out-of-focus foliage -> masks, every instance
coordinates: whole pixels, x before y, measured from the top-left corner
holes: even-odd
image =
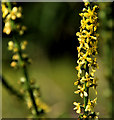
[[[113,25],[114,19],[112,15],[112,8],[113,4],[110,2],[106,2],[108,3],[99,3],[100,9],[99,13],[100,29],[99,28],[100,36],[100,44],[103,44],[103,47],[101,49],[101,56],[103,60],[105,67],[105,71],[104,69],[105,75],[106,79],[107,77],[109,88],[110,86],[110,89],[106,88],[105,90],[105,94],[104,95],[107,99],[111,99],[112,97],[112,82],[113,84],[112,80],[113,82],[112,75],[112,63],[113,65],[112,56],[112,46],[113,48],[112,37],[113,31],[112,31],[114,27],[114,23]],[[112,112],[112,104],[110,103],[108,103],[109,105],[108,109],[110,110],[110,115]]]

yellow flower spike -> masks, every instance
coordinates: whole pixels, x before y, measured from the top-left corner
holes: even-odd
[[[77,74],[78,78],[78,81],[75,82],[74,85],[78,85],[78,89],[75,93],[80,95],[81,98],[84,98],[84,103],[85,104],[81,105],[81,109],[84,109],[84,113],[81,113],[82,117],[85,118],[87,117],[87,119],[91,117],[91,115],[89,115],[94,113],[93,109],[96,103],[96,99],[95,99],[92,101],[90,100],[89,95],[89,88],[92,87],[96,90],[95,91],[97,94],[96,87],[97,85],[95,79],[94,80],[94,75],[98,66],[97,62],[96,61],[97,48],[98,39],[99,35],[100,34],[96,33],[98,25],[99,25],[97,21],[98,20],[97,13],[96,9],[98,8],[97,5],[89,7],[91,3],[88,2],[88,0],[84,0],[86,8],[83,8],[82,13],[78,14],[82,17],[81,23],[80,30],[81,31],[76,33],[76,36],[78,36],[78,40],[80,45],[77,47],[78,53],[78,57],[77,64],[78,64],[76,68],[78,72]],[[75,109],[77,113],[77,105],[75,108]],[[88,116],[83,116],[86,115]]]

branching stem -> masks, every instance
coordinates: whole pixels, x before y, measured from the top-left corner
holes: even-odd
[[[9,85],[9,82],[2,76],[0,76],[1,82],[2,80],[2,85],[12,94],[16,96],[21,100],[23,100],[23,95],[18,92],[14,87],[13,89],[13,85],[12,87],[10,83]]]

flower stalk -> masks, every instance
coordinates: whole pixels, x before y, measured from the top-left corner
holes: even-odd
[[[32,103],[36,112],[36,115],[39,115],[38,108],[36,104],[35,99],[33,94],[33,90],[31,88],[30,81],[27,69],[25,62],[23,59],[21,51],[21,48],[17,40],[15,38],[15,42],[17,45],[19,58],[22,65],[22,69],[25,79],[26,77],[26,82],[27,88],[29,92]]]
[[[23,73],[23,77],[21,77],[20,82],[22,86],[21,93],[24,94],[24,98],[26,102],[28,107],[31,111],[32,113],[31,117],[39,117],[39,115],[48,111],[48,106],[40,100],[40,98],[39,87],[35,85],[35,81],[31,80],[28,73],[27,66],[31,61],[28,57],[28,55],[23,52],[26,48],[27,44],[27,41],[18,41],[18,40],[14,38],[13,40],[8,42],[8,50],[12,51],[13,53],[11,65],[11,67],[16,68],[14,69],[21,68]],[[20,24],[15,22],[14,20],[18,19],[16,18],[21,18],[22,14],[21,12],[23,8],[19,7],[14,6],[13,8],[10,2],[5,2],[7,3],[2,3],[2,12],[3,20],[5,24],[3,29],[3,33],[7,34],[8,35],[12,33],[13,36],[15,34],[12,32],[18,33],[18,35],[23,35],[25,30],[26,30],[26,27]]]
[[[74,105],[77,106],[73,109],[79,114],[79,119],[85,119],[87,120],[91,118],[94,119],[98,118],[98,113],[94,112],[94,110],[93,110],[96,103],[97,98],[96,98],[93,100],[90,99],[89,94],[89,89],[92,87],[95,91],[96,95],[97,94],[96,87],[97,85],[95,75],[96,68],[99,68],[97,62],[97,60],[96,55],[98,54],[97,49],[98,38],[99,34],[97,32],[97,27],[99,26],[98,22],[97,11],[98,7],[97,5],[93,5],[92,7],[92,3],[90,3],[86,1],[84,4],[85,8],[83,8],[82,13],[78,14],[82,17],[80,29],[80,32],[77,32],[76,34],[78,37],[79,44],[80,44],[78,48],[77,46],[78,54],[78,59],[77,61],[78,65],[76,68],[78,72],[77,77],[78,75],[78,78],[74,85],[77,85],[78,89],[78,90],[73,93],[79,94],[82,99],[84,99],[83,102],[83,104],[75,102],[74,101]]]

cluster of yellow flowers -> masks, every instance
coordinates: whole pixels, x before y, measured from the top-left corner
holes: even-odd
[[[12,30],[17,30],[15,31],[19,32],[20,35],[22,35],[26,29],[26,27],[24,26],[19,25],[21,24],[13,24],[13,20],[17,20],[15,19],[20,18],[22,17],[22,13],[20,12],[22,12],[22,8],[20,7],[18,7],[14,6],[11,10],[10,4],[9,6],[9,2],[4,3],[6,2],[2,3],[2,16],[5,24],[3,30],[3,32],[7,34],[8,36],[10,34]]]
[[[90,100],[89,95],[89,88],[92,87],[95,91],[96,95],[97,94],[96,87],[97,86],[96,79],[94,76],[97,67],[98,68],[99,68],[97,62],[96,55],[98,54],[97,52],[97,48],[98,38],[99,34],[96,32],[98,25],[99,27],[97,14],[96,9],[97,11],[98,7],[97,5],[91,6],[89,2],[85,2],[85,8],[83,8],[82,13],[78,14],[82,17],[80,29],[80,32],[77,32],[76,34],[78,37],[79,44],[80,44],[78,48],[77,46],[78,54],[78,59],[77,61],[78,65],[76,68],[78,72],[77,77],[78,75],[78,80],[73,84],[78,86],[78,90],[74,92],[80,95],[81,98],[84,98],[84,104],[81,105],[81,103],[74,102],[75,107],[74,110],[76,110],[76,113],[80,114],[79,117],[80,119],[91,118],[97,118],[98,113],[94,112],[93,109],[96,103],[97,98],[93,99],[95,100]]]
[[[17,68],[17,67],[25,65],[25,64],[30,62],[30,58],[29,60],[27,54],[23,53],[22,54],[22,50],[25,50],[27,45],[27,41],[23,41],[20,43],[20,47],[16,42],[10,41],[8,43],[8,50],[12,51],[14,54],[12,57],[11,67]],[[23,60],[23,62],[20,62],[20,59],[24,59]],[[19,53],[21,52],[21,56],[20,55]],[[21,57],[22,56],[22,58]]]

